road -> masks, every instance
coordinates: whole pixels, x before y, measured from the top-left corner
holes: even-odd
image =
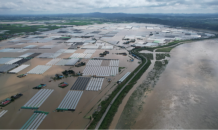
[[[146,61],[142,67],[136,72],[134,74],[131,78],[122,88],[116,95],[110,103],[102,117],[98,123],[95,128],[96,130],[99,129],[100,126],[108,112],[111,106],[119,95],[123,90],[135,76],[147,63],[147,58],[142,55],[146,60]]]

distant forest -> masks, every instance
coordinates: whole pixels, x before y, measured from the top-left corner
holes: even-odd
[[[149,23],[166,25],[174,27],[185,27],[189,28],[206,29],[211,30],[218,31],[218,14],[135,14],[115,13],[101,13],[95,12],[97,13],[77,14],[64,14],[44,15],[0,15],[0,21],[17,21],[21,20],[26,21],[30,21],[51,20],[65,20],[78,19],[82,20],[93,19],[98,19],[97,23],[110,22],[120,23],[125,22],[126,22]]]

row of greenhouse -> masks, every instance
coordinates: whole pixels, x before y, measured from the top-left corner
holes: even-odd
[[[51,94],[54,90],[52,89],[42,89],[38,91],[23,107],[20,108],[27,109],[38,109],[45,101]]]
[[[58,107],[57,110],[66,110],[73,111],[75,110],[78,103],[83,93],[83,91],[70,91],[72,90],[68,91],[68,92]]]
[[[86,88],[86,90],[92,91],[96,91],[101,90],[102,84],[103,84],[104,78],[91,78],[91,79],[89,83]]]

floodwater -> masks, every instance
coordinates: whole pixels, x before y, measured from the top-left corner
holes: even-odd
[[[139,65],[137,59],[133,62],[127,62],[130,58],[127,56],[118,55],[114,54],[124,52],[129,53],[125,50],[117,50],[117,46],[113,50],[109,50],[111,53],[105,56],[106,59],[119,59],[119,67],[126,67],[118,75],[114,76],[105,77],[102,87],[102,91],[84,91],[75,111],[73,112],[56,112],[55,110],[61,102],[74,83],[78,77],[70,77],[55,81],[49,82],[50,77],[58,73],[61,74],[61,72],[67,69],[73,69],[76,73],[81,72],[85,69],[85,66],[81,67],[58,66],[54,65],[42,75],[33,74],[29,74],[23,78],[17,78],[16,76],[27,72],[32,69],[38,65],[44,65],[52,59],[34,58],[24,64],[30,64],[29,67],[21,71],[17,74],[0,74],[0,80],[1,84],[0,89],[0,100],[2,100],[18,93],[23,93],[24,95],[10,104],[3,108],[3,110],[9,110],[4,116],[0,118],[0,129],[18,129],[22,127],[25,123],[31,116],[35,110],[20,109],[27,101],[35,95],[39,91],[37,90],[31,89],[41,83],[47,84],[46,89],[54,89],[53,93],[46,100],[38,110],[43,111],[49,112],[48,116],[45,118],[39,127],[39,129],[84,129],[90,120],[86,118],[91,115],[95,110],[100,102],[99,101],[104,99],[115,89],[114,84],[127,72],[131,72]],[[22,47],[29,45],[56,45],[51,49],[29,49],[28,51],[20,53],[9,53],[5,52],[0,54],[1,57],[16,57],[29,52],[46,53],[53,53],[60,49],[66,49],[70,47],[63,43],[57,44],[58,41],[50,41],[46,43],[41,43],[29,42],[19,46]],[[58,87],[58,83],[65,82],[69,83],[69,86],[63,89]],[[5,48],[10,47],[17,47],[13,44],[9,44],[5,41],[0,44]],[[56,58],[69,58],[73,53],[64,53]],[[98,49],[91,57],[99,57],[99,53],[106,51]],[[78,49],[75,53],[82,53],[86,49]],[[81,61],[87,63],[89,59],[82,59]],[[111,83],[107,83],[107,78],[111,78]]]
[[[171,58],[165,70],[161,75],[159,80],[153,90],[144,94],[142,98],[143,102],[141,110],[135,109],[129,114],[133,114],[137,113],[133,119],[127,120],[129,122],[118,122],[116,128],[125,128],[126,124],[132,124],[129,128],[134,129],[218,129],[218,106],[217,102],[218,96],[218,67],[217,69],[218,61],[218,55],[217,51],[218,45],[218,39],[209,40],[199,41],[191,43],[187,43],[176,47],[170,52]],[[122,113],[120,118],[125,115]],[[124,106],[128,108],[128,105]]]
[[[115,88],[116,81],[117,81],[127,72],[131,72],[139,65],[137,59],[134,60],[134,62],[127,62],[130,58],[127,51],[114,46],[114,50],[109,50],[110,54],[104,57],[107,59],[119,59],[119,67],[126,67],[118,75],[114,76],[106,77],[102,86],[102,90],[97,92],[93,91],[84,91],[84,92],[74,112],[56,112],[55,110],[63,99],[74,83],[78,77],[71,77],[65,78],[61,80],[49,82],[50,77],[67,69],[72,69],[76,72],[81,72],[84,70],[85,66],[79,68],[66,66],[58,66],[54,65],[42,75],[30,74],[23,78],[17,78],[16,76],[27,72],[38,65],[44,65],[52,59],[34,58],[24,64],[30,64],[30,66],[17,74],[0,74],[0,100],[4,99],[18,93],[23,93],[24,95],[20,98],[3,108],[3,110],[9,110],[4,116],[0,118],[0,129],[18,129],[22,127],[25,123],[31,116],[33,114],[33,110],[19,109],[31,98],[39,91],[31,89],[41,83],[47,84],[46,89],[54,89],[53,93],[49,96],[39,109],[40,111],[44,111],[49,112],[48,116],[45,118],[39,127],[39,129],[84,129],[90,121],[87,117],[89,117],[95,110],[100,102],[109,96],[109,95]],[[51,49],[29,49],[28,51],[20,53],[0,53],[0,57],[16,57],[29,52],[46,53],[54,53],[60,49],[65,49],[69,48],[68,43],[62,43],[66,40],[52,40],[49,38],[42,39],[36,38],[30,36],[30,38],[17,38],[11,42],[8,42],[7,40],[0,42],[1,49],[10,47],[17,48],[21,48],[28,45],[39,45],[36,47],[40,47],[44,45],[56,45]],[[123,45],[124,40],[121,39],[126,35],[147,35],[144,39],[146,41],[151,30],[146,30],[145,28],[148,24],[136,24],[140,25],[140,29],[130,30],[132,29],[119,29],[118,33],[112,38],[108,38],[107,40],[115,41],[119,41],[118,45],[122,45],[128,47],[131,45]],[[97,28],[82,30],[86,33],[94,31],[98,28],[100,29],[102,34],[105,34],[110,31],[113,31],[112,25],[104,24],[94,26]],[[67,35],[65,34],[57,33],[58,30],[44,32],[43,35],[50,37],[63,35]],[[58,87],[58,83],[63,82],[63,81],[69,83],[69,86],[63,89]],[[69,58],[73,53],[64,53],[56,58]],[[98,49],[91,57],[99,57],[99,53],[101,53],[106,50]],[[68,28],[69,30],[73,29],[78,28],[78,29],[87,28],[86,26],[78,26],[74,28]],[[114,53],[122,53],[126,52],[128,56],[117,55]],[[81,53],[85,51],[82,49],[78,49],[75,53]],[[127,102],[128,98],[131,94],[128,94],[125,98],[123,103]],[[143,82],[142,77],[137,83],[137,85]],[[110,26],[110,29],[101,29],[105,26]],[[81,61],[87,63],[89,59],[82,59]],[[107,78],[111,78],[112,82],[110,83],[107,82]],[[118,25],[124,27],[128,24],[120,24]],[[25,43],[21,45],[15,45],[19,42],[19,43]],[[160,29],[158,30],[153,29],[152,31],[161,31]],[[133,92],[136,87],[133,88],[130,92]],[[98,40],[96,42],[102,42],[104,41]],[[140,116],[137,120],[141,121]],[[84,40],[90,40],[89,38]],[[152,70],[151,66],[149,70]],[[147,72],[143,76],[145,77]],[[118,119],[120,118],[114,117]],[[136,128],[135,126],[132,127]]]

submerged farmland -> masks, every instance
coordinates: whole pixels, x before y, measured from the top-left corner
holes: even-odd
[[[212,36],[213,34],[183,29],[169,28],[163,25],[145,24],[129,23],[131,24],[109,24],[78,26],[72,26],[64,28],[47,31],[43,31],[38,34],[21,36],[0,42],[0,80],[1,84],[0,89],[0,100],[4,100],[11,97],[8,96],[20,93],[24,95],[14,102],[10,102],[0,113],[0,129],[85,129],[92,122],[98,121],[93,115],[100,112],[106,108],[102,106],[113,93],[116,88],[124,83],[131,78],[130,76],[134,75],[137,67],[142,65],[142,60],[139,55],[131,54],[131,50],[135,48],[161,46],[165,46],[171,42],[179,39],[183,40],[188,39],[202,38]],[[32,89],[40,85],[46,85],[46,89]],[[128,87],[134,84],[130,83]]]

